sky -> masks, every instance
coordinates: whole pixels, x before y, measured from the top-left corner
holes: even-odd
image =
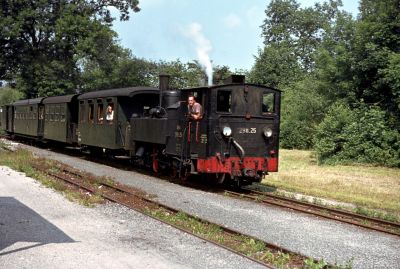
[[[258,50],[262,47],[261,26],[265,17],[265,10],[270,1],[266,0],[140,0],[139,6],[142,11],[132,14],[129,21],[122,22],[115,20],[113,28],[118,34],[120,43],[123,47],[131,49],[135,57],[157,61],[161,60],[168,61],[179,60],[184,63],[196,60],[203,64],[205,69],[213,68],[209,64],[222,66],[226,65],[233,71],[243,69],[249,70],[253,66]],[[358,0],[342,0],[344,9],[356,16],[358,12]],[[297,0],[304,7],[311,6],[316,2],[323,1],[305,0]]]

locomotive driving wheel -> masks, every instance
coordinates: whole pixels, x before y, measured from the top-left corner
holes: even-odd
[[[159,165],[158,156],[158,152],[156,148],[153,148],[152,159],[152,168],[155,173],[158,173],[159,171]]]

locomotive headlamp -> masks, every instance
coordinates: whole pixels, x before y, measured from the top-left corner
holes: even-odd
[[[227,137],[231,136],[232,132],[232,129],[228,126],[224,126],[222,131],[223,135]]]
[[[264,136],[268,138],[272,136],[273,132],[271,128],[267,127],[265,127],[264,126],[263,131]]]

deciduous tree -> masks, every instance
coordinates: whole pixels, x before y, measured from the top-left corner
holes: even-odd
[[[129,10],[138,11],[138,0],[103,0],[99,1],[79,0],[38,0],[34,1],[16,0],[5,0],[0,2],[0,63],[0,79],[12,80],[18,78],[19,85],[25,92],[28,97],[34,97],[40,94],[50,95],[73,91],[78,84],[79,74],[78,55],[84,53],[95,53],[95,50],[89,50],[87,45],[81,45],[91,41],[91,46],[98,47],[102,40],[93,39],[93,34],[99,30],[108,31],[113,19],[109,8],[114,7],[120,11],[120,19],[124,20],[129,19]]]

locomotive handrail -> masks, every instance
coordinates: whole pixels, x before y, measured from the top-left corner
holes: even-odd
[[[233,143],[232,144],[239,150],[239,154],[241,155],[240,157],[242,161],[245,156],[245,151],[241,145],[232,137],[231,136],[229,140]]]

